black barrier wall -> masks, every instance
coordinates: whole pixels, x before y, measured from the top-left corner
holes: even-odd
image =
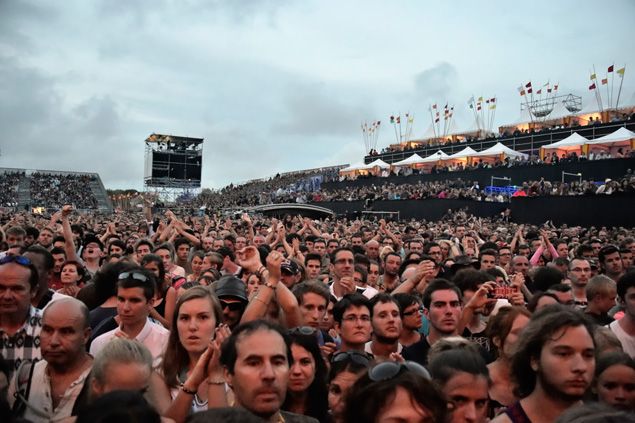
[[[492,177],[506,177],[511,178],[511,185],[520,185],[524,182],[532,180],[538,180],[542,177],[549,181],[560,181],[562,177],[562,172],[573,173],[581,173],[584,180],[603,181],[607,178],[618,179],[624,176],[629,168],[635,170],[635,157],[625,159],[613,159],[560,164],[556,166],[552,165],[539,165],[507,168],[483,169],[435,174],[414,175],[406,176],[393,176],[385,178],[372,177],[368,178],[360,178],[354,181],[331,182],[322,184],[322,189],[338,189],[350,186],[356,187],[374,185],[381,185],[389,183],[398,184],[413,184],[419,181],[438,181],[459,179],[478,182],[482,188],[491,184]],[[565,181],[576,181],[575,177],[566,176]],[[496,185],[501,185],[499,181]]]
[[[414,200],[374,201],[371,211],[384,211],[399,212],[400,219],[439,220],[450,209],[454,210],[467,208],[468,212],[478,217],[493,217],[498,215],[507,208],[511,207],[511,216],[513,222],[540,224],[550,219],[557,225],[566,224],[580,226],[618,226],[631,227],[635,226],[635,194],[617,195],[570,196],[556,197],[536,197],[532,198],[514,197],[511,203],[497,203],[466,200],[436,199]],[[331,209],[339,216],[359,216],[365,209],[363,200],[352,202],[321,202],[313,204]]]
[[[631,194],[617,195],[573,196],[557,197],[513,198],[511,204],[512,220],[516,222],[539,224],[551,219],[557,225],[565,224],[585,227],[596,226],[618,226],[631,227],[635,226],[635,195]]]

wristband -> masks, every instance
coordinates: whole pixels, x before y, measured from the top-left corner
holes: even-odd
[[[210,385],[224,385],[225,383],[225,381],[223,380],[213,380],[207,379],[207,384]]]
[[[180,387],[181,391],[187,394],[192,395],[196,395],[197,393],[197,391],[195,390],[190,390],[186,388],[184,384],[183,383]]]
[[[277,283],[275,283],[275,284],[268,281],[263,285],[275,291],[277,287]]]
[[[256,275],[261,279],[262,279],[262,275],[266,268],[265,266],[261,266],[256,272]]]

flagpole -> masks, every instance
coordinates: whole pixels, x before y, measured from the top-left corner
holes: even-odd
[[[610,104],[612,103],[612,99],[614,91],[614,77],[615,71],[614,67],[614,63],[613,61],[612,69],[611,90],[611,97]],[[607,90],[608,88],[608,80],[607,82]]]
[[[435,123],[435,122],[432,110],[432,106],[430,106],[429,109],[431,117],[431,124],[432,126],[435,139],[437,138]]]
[[[622,86],[624,78],[625,66],[619,70],[623,69],[623,70],[620,74],[620,78],[621,78],[618,94],[616,105],[616,110],[617,110],[619,103]]]
[[[476,113],[474,101],[474,97],[473,94],[470,100],[472,101],[469,104],[470,108],[473,110],[476,126],[479,133],[481,131],[480,124],[478,117]]]
[[[397,134],[397,130],[396,123],[394,116],[391,116],[391,122],[393,125],[397,142],[398,144],[399,142],[399,138]]]
[[[603,112],[603,105],[602,103],[600,90],[597,86],[597,76],[594,64],[593,67],[593,75],[595,76],[596,90],[596,95],[598,96],[599,100],[600,107],[600,111]]]
[[[606,79],[607,82],[606,87],[607,94],[608,108],[610,112],[611,106],[611,99],[609,91],[608,76],[607,74]]]

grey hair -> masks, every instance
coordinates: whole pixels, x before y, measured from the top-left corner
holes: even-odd
[[[150,371],[152,370],[153,360],[151,353],[144,345],[137,341],[120,338],[114,338],[109,342],[98,352],[94,358],[91,374],[91,378],[102,384],[104,383],[108,366],[114,363],[137,363],[146,366]]]

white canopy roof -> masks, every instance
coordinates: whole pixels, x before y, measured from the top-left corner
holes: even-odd
[[[358,163],[356,164],[350,165],[344,168],[340,169],[339,173],[340,172],[348,172],[362,169],[367,165],[363,163]]]
[[[406,166],[415,164],[422,163],[424,159],[420,156],[418,154],[414,153],[414,154],[407,158],[403,160],[393,163],[391,164],[394,166]]]
[[[363,169],[371,169],[375,167],[386,168],[390,168],[390,165],[382,160],[380,159],[376,159],[376,160],[366,165],[365,165]]]
[[[521,153],[514,150],[506,146],[499,142],[493,146],[487,149],[472,155],[478,157],[491,156],[503,154],[507,156],[514,157],[527,157],[527,154]]]
[[[606,144],[618,142],[627,141],[635,138],[635,132],[629,130],[624,127],[621,127],[613,133],[600,137],[588,142],[588,144],[594,145],[597,144]]]
[[[590,141],[584,137],[575,132],[566,138],[557,142],[543,146],[543,148],[548,149],[569,149],[586,144]]]
[[[478,153],[470,147],[465,147],[464,149],[447,157],[447,159],[459,159],[469,157],[474,155]]]
[[[441,150],[439,150],[435,153],[434,153],[423,159],[422,158],[422,163],[428,163],[435,162],[440,160],[444,160],[451,157]]]
[[[536,118],[532,118],[528,109],[524,108],[521,112],[521,113],[518,119],[513,123],[509,124],[501,125],[501,127],[514,127],[519,125],[528,123],[533,121]]]

